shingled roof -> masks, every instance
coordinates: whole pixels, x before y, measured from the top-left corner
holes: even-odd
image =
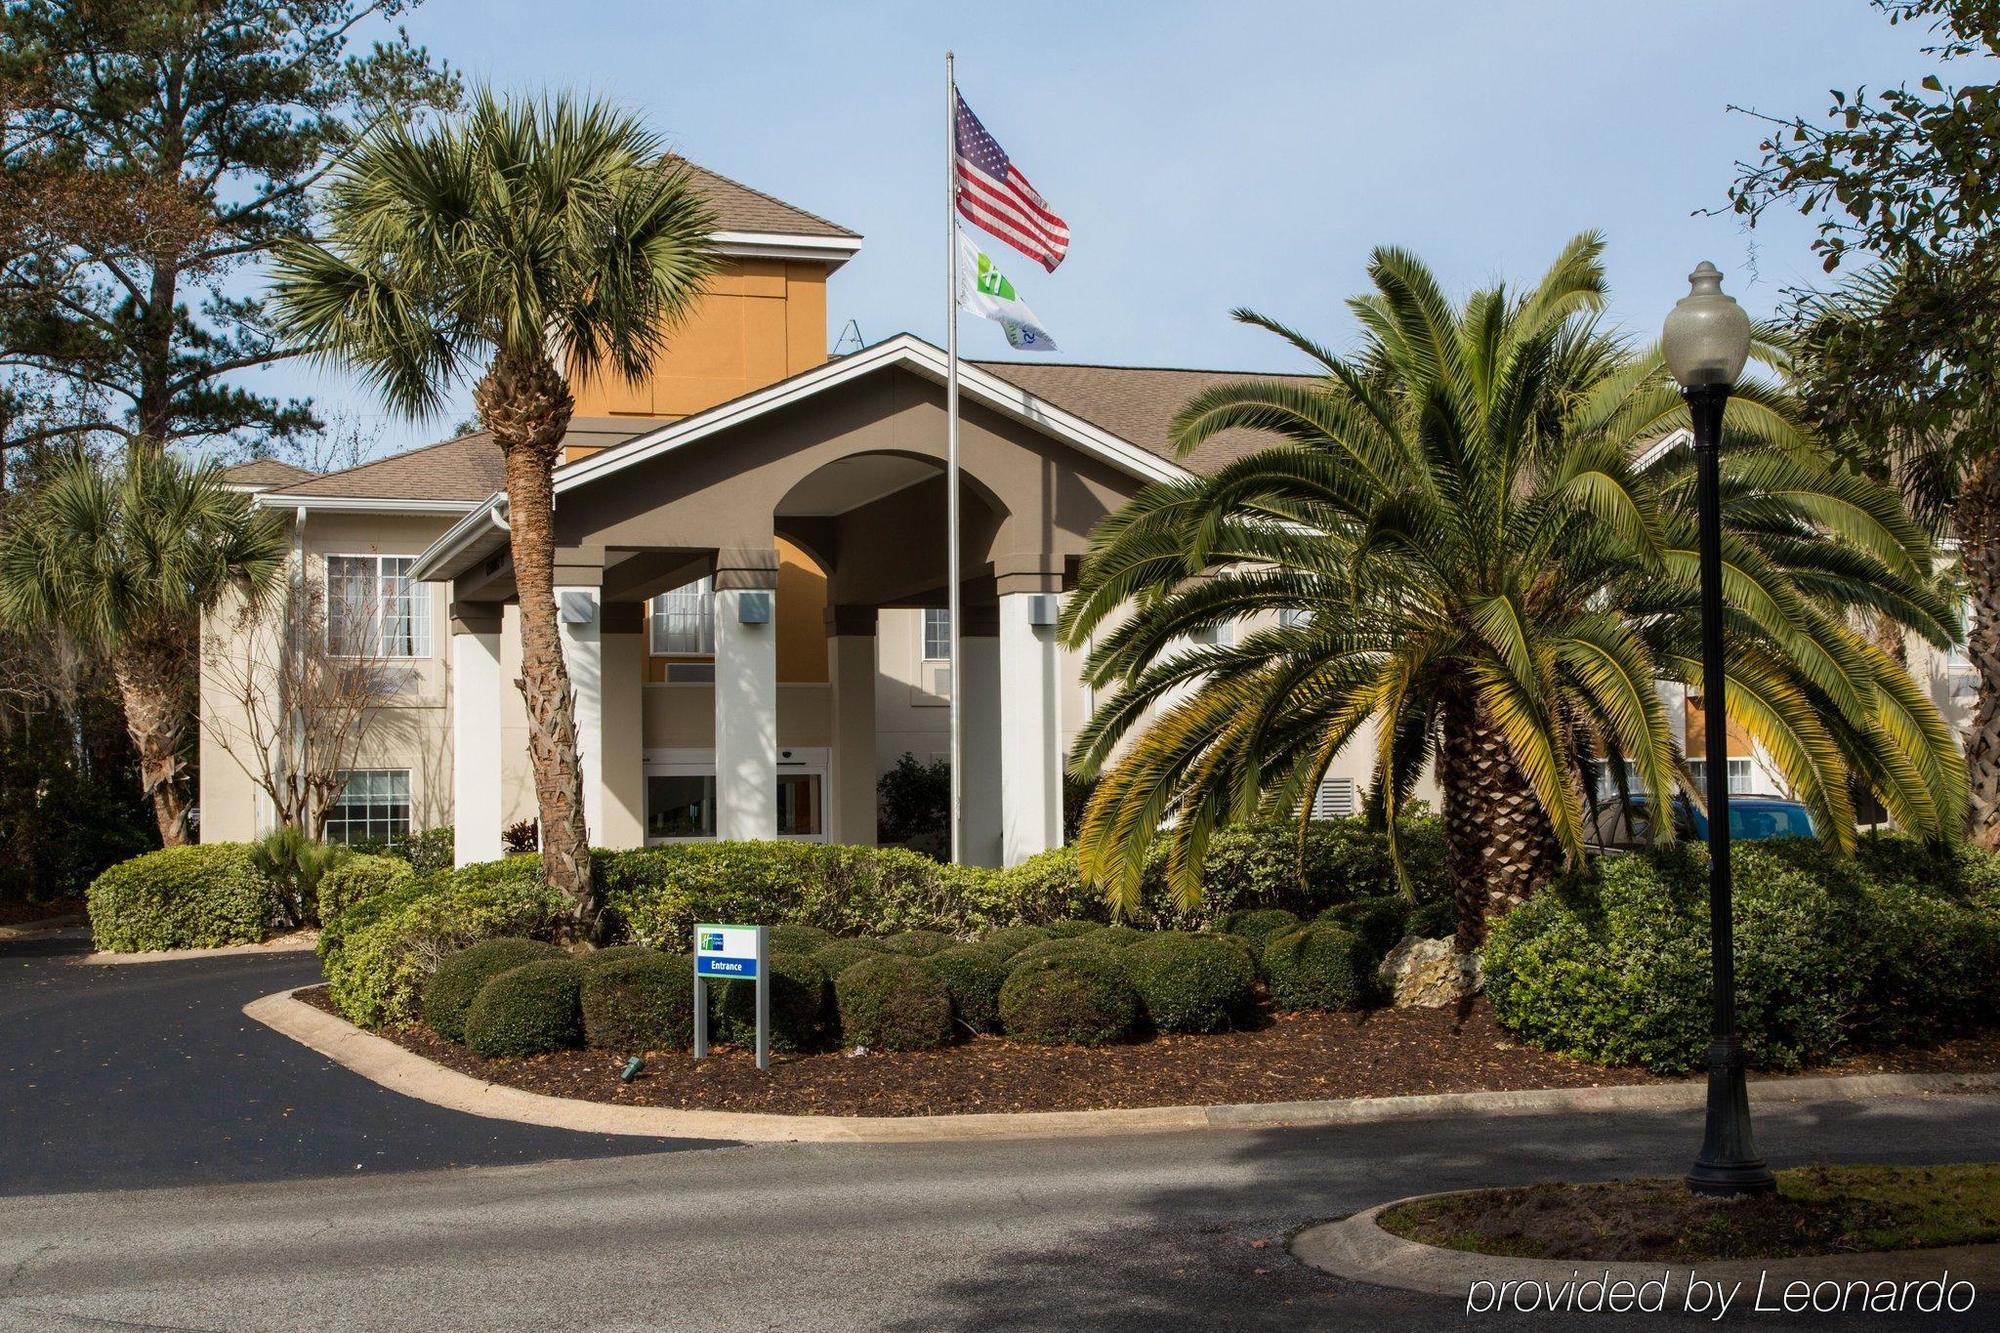
[[[1267,380],[1311,383],[1309,376],[1180,368],[1140,367],[1071,363],[982,361],[971,363],[1045,401],[1127,441],[1198,472],[1209,471],[1274,441],[1267,433],[1244,430],[1226,431],[1208,439],[1187,458],[1178,457],[1170,444],[1171,424],[1178,411],[1197,394],[1221,384]]]
[[[366,499],[476,503],[505,488],[504,458],[488,433],[475,432],[284,487],[283,496],[305,499]],[[604,448],[662,425],[659,419],[635,417],[631,418],[574,418],[563,442],[565,447]]]
[[[745,232],[860,240],[860,234],[718,173],[683,159],[697,188],[717,218],[719,232]]]
[[[1309,377],[1179,368],[981,361],[969,363],[1133,445],[1198,472],[1211,470],[1272,441],[1270,435],[1244,430],[1227,431],[1208,440],[1187,459],[1177,456],[1170,443],[1171,423],[1176,413],[1195,395],[1218,384],[1269,379],[1307,384]],[[475,433],[285,487],[285,497],[472,503],[504,489],[504,464],[499,450],[486,433]],[[665,418],[576,418],[564,440],[565,445],[607,449],[667,424]]]
[[[263,489],[292,484],[316,476],[312,471],[271,458],[258,458],[244,461],[221,469],[220,476],[227,484],[252,489]]]

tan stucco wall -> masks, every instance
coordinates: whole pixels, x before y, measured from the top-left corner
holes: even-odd
[[[684,417],[822,363],[826,357],[826,267],[821,263],[742,258],[725,260],[687,322],[675,331],[653,374],[645,383],[629,384],[613,374],[572,386],[579,416]]]
[[[418,659],[397,659],[392,665],[410,670],[410,680],[370,723],[354,767],[407,769],[410,774],[413,825],[422,828],[451,822],[452,747],[448,665],[450,644],[445,585],[426,585],[430,602],[430,654]],[[241,707],[212,670],[204,670],[201,685],[200,799],[202,840],[211,842],[249,840],[262,832],[261,796],[254,778],[217,741],[218,730],[242,738]],[[304,531],[303,551],[310,577],[323,582],[327,555],[416,556],[450,524],[448,516],[309,514]],[[241,633],[232,608],[209,617],[205,633],[236,637]],[[297,516],[287,515],[288,529]]]

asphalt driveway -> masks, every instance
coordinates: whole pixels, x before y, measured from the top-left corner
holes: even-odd
[[[96,966],[81,963],[88,942],[74,935],[0,942],[0,1195],[280,1180],[624,1155],[711,1144],[599,1136],[484,1119],[436,1108],[382,1089],[241,1015],[240,1006],[257,996],[318,981],[319,965],[311,953]]]

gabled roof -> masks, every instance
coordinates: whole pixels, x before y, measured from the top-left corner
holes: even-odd
[[[860,234],[829,220],[682,158],[694,183],[717,218],[718,231],[760,233],[861,241]]]
[[[1104,366],[1060,366],[961,361],[960,396],[1013,417],[1145,483],[1191,476],[1191,468],[1176,457],[1167,437],[1172,417],[1191,395],[1220,382],[1265,378],[1245,373]],[[558,468],[555,480],[558,495],[887,367],[900,367],[939,383],[948,375],[945,351],[911,334],[902,334],[627,440],[623,444]],[[455,562],[468,558],[479,544],[492,541],[503,498],[497,485],[492,496],[439,538],[418,561],[413,573],[424,580],[451,576]],[[1215,466],[1247,451],[1263,438],[1252,432],[1233,432],[1206,443],[1188,463],[1197,468]]]
[[[260,502],[274,507],[301,503],[308,507],[425,509],[431,512],[459,512],[473,508],[506,485],[502,452],[486,432],[475,432],[340,471],[312,478],[260,497]],[[575,418],[564,438],[564,447],[601,448],[618,444],[661,424],[654,418]]]
[[[1261,381],[1311,383],[1311,376],[1182,368],[1136,367],[1072,363],[980,361],[973,364],[1113,434],[1180,463],[1197,472],[1208,472],[1273,441],[1267,433],[1233,429],[1212,437],[1183,459],[1170,446],[1171,426],[1175,415],[1196,395],[1222,384]]]
[[[316,475],[312,471],[270,458],[258,458],[244,461],[221,469],[220,476],[225,483],[242,490],[262,490],[303,481]]]

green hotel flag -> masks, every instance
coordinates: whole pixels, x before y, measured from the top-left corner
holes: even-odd
[[[1013,285],[971,238],[960,228],[956,237],[960,252],[959,275],[959,304],[965,310],[1001,324],[1010,345],[1018,351],[1053,352],[1058,348],[1029,307],[1022,301]]]

